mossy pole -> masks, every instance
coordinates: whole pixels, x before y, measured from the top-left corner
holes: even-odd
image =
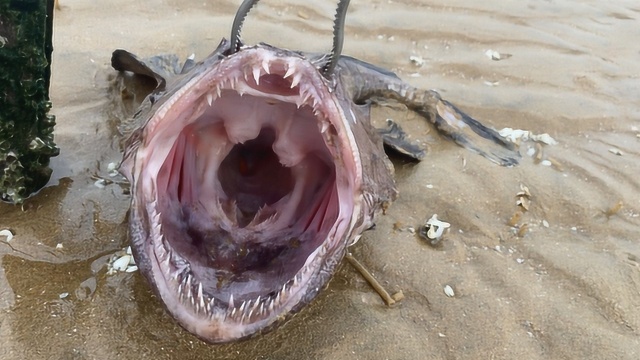
[[[50,70],[52,46],[52,31],[54,0],[0,0],[0,200],[19,204],[27,197],[42,188],[47,182],[51,174],[49,163],[50,157],[58,155],[59,151],[53,140],[53,133],[55,118],[47,113],[51,106],[49,99]]]

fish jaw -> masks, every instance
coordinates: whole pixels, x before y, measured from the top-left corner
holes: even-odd
[[[358,145],[351,127],[360,125],[350,116],[345,116],[344,99],[338,100],[335,87],[321,75],[314,64],[299,53],[257,45],[227,57],[208,60],[191,71],[183,82],[157,101],[142,128],[134,134],[125,153],[122,171],[132,183],[130,226],[132,248],[140,269],[175,319],[186,329],[208,342],[219,343],[241,339],[271,328],[312,300],[328,281],[344,254],[346,246],[371,223],[371,210],[362,192],[363,172]]]

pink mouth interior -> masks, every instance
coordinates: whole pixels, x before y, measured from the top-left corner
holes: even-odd
[[[188,263],[195,279],[202,283],[205,294],[227,302],[231,293],[237,299],[248,299],[275,293],[300,270],[311,253],[323,244],[340,213],[334,157],[322,134],[312,105],[297,107],[295,103],[281,101],[270,96],[299,96],[299,86],[290,87],[290,80],[276,74],[265,74],[260,77],[260,86],[252,78],[244,84],[261,93],[241,95],[233,89],[223,89],[220,96],[209,106],[203,98],[204,112],[195,119],[184,122],[175,141],[166,143],[170,149],[160,168],[157,178],[158,206],[165,241]],[[335,128],[329,124],[329,132],[335,134]]]

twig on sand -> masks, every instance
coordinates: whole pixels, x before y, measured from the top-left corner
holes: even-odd
[[[403,298],[402,292],[399,292],[391,296],[384,288],[375,278],[359,261],[355,259],[351,253],[347,253],[346,258],[349,262],[365,279],[381,297],[387,306],[392,306]]]

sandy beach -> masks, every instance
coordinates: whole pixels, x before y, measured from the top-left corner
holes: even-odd
[[[108,165],[121,160],[112,95],[110,59],[112,51],[121,47],[141,56],[171,53],[204,59],[228,33],[239,1],[174,0],[110,1],[60,0],[61,9],[56,11],[51,96],[57,121],[56,140],[62,154],[52,160],[53,176],[48,187],[19,207],[0,203],[0,230],[9,229],[16,235],[9,242],[0,235],[0,359],[568,359],[640,359],[640,49],[640,5],[635,1],[556,0],[501,1],[442,0],[352,1],[347,19],[344,53],[391,70],[416,87],[438,90],[443,97],[494,129],[512,128],[548,135],[558,142],[554,146],[522,140],[520,166],[503,168],[444,139],[422,119],[400,107],[378,108],[374,114],[377,124],[392,116],[411,136],[411,140],[428,148],[428,156],[419,164],[394,158],[399,198],[350,251],[392,292],[402,290],[406,298],[390,309],[346,261],[320,297],[276,331],[244,341],[220,346],[207,345],[176,325],[138,272],[107,275],[105,264],[111,255],[127,246],[127,212],[130,199],[118,182],[96,187],[96,178],[110,178]],[[335,1],[265,0],[249,15],[242,35],[247,43],[265,42],[284,48],[317,52],[330,50]],[[452,226],[437,248],[429,245],[412,232],[434,214]],[[516,203],[523,184],[530,192],[527,212]]]

